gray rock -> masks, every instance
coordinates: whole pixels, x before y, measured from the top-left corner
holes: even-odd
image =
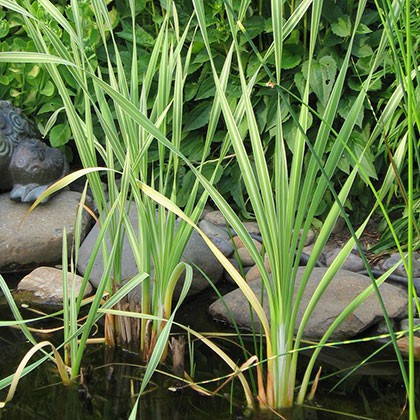
[[[244,274],[246,275],[252,268],[252,266],[246,266],[248,267],[243,267]]]
[[[312,252],[314,247],[314,244],[310,244],[312,245],[305,246],[303,249],[303,252],[309,255],[311,255]]]
[[[203,220],[199,222],[199,227],[206,235],[210,237],[214,237],[222,239],[228,241],[230,240],[229,234],[223,229],[206,220]]]
[[[258,235],[261,233],[257,223],[256,221],[245,221],[247,222],[243,222],[243,224],[248,232],[251,234],[255,234]]]
[[[339,216],[331,232],[333,234],[338,234],[342,232],[346,227],[345,220],[340,216]]]
[[[73,191],[62,191],[49,200],[46,204],[40,205],[24,218],[30,205],[25,203],[17,203],[10,200],[8,194],[0,194],[0,272],[13,271],[24,268],[32,268],[42,265],[49,265],[62,262],[62,246],[63,228],[66,227],[69,250],[73,239],[73,226],[81,194]],[[87,212],[83,212],[82,239],[85,235],[91,219]],[[91,206],[91,200],[87,198],[86,205]]]
[[[315,234],[312,229],[309,229],[306,235],[304,243],[304,247],[310,246],[313,242],[315,237]],[[303,229],[300,229],[299,232],[299,241],[301,238],[303,233]]]
[[[220,280],[223,274],[223,268],[214,255],[197,232],[193,231],[182,257],[182,261],[191,263],[194,272],[192,285],[189,294],[192,295],[204,290],[208,285],[206,278],[193,266],[196,265],[209,276],[209,277],[215,284]],[[99,229],[98,225],[95,225],[90,232],[80,247],[78,264],[77,268],[80,273],[84,274],[88,264],[92,250],[98,237]],[[122,275],[122,280],[129,280],[139,273],[127,236],[123,242],[121,259]],[[103,271],[102,251],[100,251],[94,263],[92,271],[89,279],[94,286],[98,287]],[[137,235],[138,220],[137,210],[132,206],[129,213],[129,219]],[[138,302],[141,298],[141,284],[129,297]],[[179,296],[183,284],[182,279],[177,284],[174,295],[175,297]],[[108,235],[108,248],[110,251],[110,243]],[[153,269],[150,277],[154,277]]]
[[[402,259],[399,253],[393,253],[389,258],[384,261],[383,266],[384,271],[388,270],[394,265]],[[417,252],[413,254],[413,277],[420,277],[420,253]],[[394,274],[402,276],[407,277],[406,272],[402,263],[395,269]]]
[[[15,299],[21,302],[38,304],[39,305],[62,305],[63,301],[63,277],[62,270],[50,267],[38,267],[26,276],[20,281],[14,294]],[[74,278],[75,286],[75,296],[77,297],[80,291],[83,280],[84,279],[76,274]],[[92,287],[88,282],[83,293],[83,297],[88,296],[92,291]],[[72,282],[71,274],[69,274],[68,281],[68,297],[71,294]]]
[[[236,249],[239,249],[245,247],[245,246],[242,240],[237,236],[235,236],[232,241]],[[255,245],[260,253],[262,250],[262,243],[257,240],[253,238],[252,238]]]
[[[317,305],[304,331],[304,337],[308,339],[320,339],[331,324],[348,304],[361,292],[371,284],[370,279],[366,276],[341,269],[332,281]],[[331,336],[331,340],[340,340],[352,337],[363,331],[383,318],[379,302],[377,296],[373,293],[341,324]],[[380,286],[381,294],[386,306],[390,318],[401,318],[407,315],[406,292],[398,287],[385,283]],[[240,289],[236,289],[224,296],[224,300],[234,317],[237,324],[242,328],[251,329],[252,325],[247,301]],[[310,299],[313,295],[317,286],[325,273],[327,268],[315,268],[311,275],[304,293],[297,315],[297,324],[298,326]],[[209,311],[214,318],[231,323],[227,310],[219,299],[210,306]],[[248,284],[256,295],[261,297],[261,278]],[[305,268],[299,267],[295,287],[295,295]],[[263,304],[265,312],[269,316],[268,300],[266,291],[264,291]],[[259,328],[259,320],[254,312],[254,327]]]
[[[207,213],[211,212],[215,211],[214,210],[210,205],[206,204],[200,216],[199,220],[203,220],[205,217]]]
[[[411,346],[409,342],[409,338],[407,335],[397,340],[397,345],[401,353],[404,357],[408,358],[411,350],[410,349]],[[420,338],[416,336],[415,335],[413,342],[413,350],[414,360],[420,361]]]
[[[374,326],[373,325],[372,330],[368,330],[370,331],[370,336],[374,336],[378,335],[389,334],[389,330],[385,320],[383,319]],[[396,329],[395,330],[396,323],[394,319],[390,319],[394,332]]]
[[[315,233],[310,229],[309,229],[306,236],[304,244],[305,248],[306,246],[310,246],[312,244],[315,237]]]
[[[246,278],[246,282],[251,282],[260,278],[260,272],[257,266],[258,265],[255,265],[251,267],[247,267]],[[271,273],[271,269],[267,255],[265,255],[264,260],[264,265],[267,270],[268,273]]]
[[[365,269],[362,259],[357,255],[350,253],[346,259],[341,267],[341,269],[347,270],[355,272],[361,271]],[[328,267],[332,264],[334,260],[341,250],[340,248],[335,248],[326,253],[325,258],[325,263]]]
[[[414,318],[413,320],[414,328],[416,328],[417,326],[418,329],[414,331],[414,335],[420,338],[420,318]],[[408,330],[408,318],[407,318],[400,321],[400,330]]]
[[[238,256],[243,266],[248,267],[253,266],[255,263],[250,253],[247,248],[243,247],[241,249],[240,247],[237,251]]]
[[[226,220],[221,211],[217,210],[213,211],[211,211],[206,213],[203,219],[215,225],[220,225],[224,226],[227,224]]]
[[[223,255],[227,257],[231,256],[234,250],[233,246],[230,242],[220,238],[215,237],[211,237],[210,239],[223,254]]]
[[[224,272],[224,280],[229,283],[233,284],[237,284],[236,283],[234,280],[226,270]],[[239,273],[241,273],[239,263],[236,259],[237,258],[230,258],[229,260]],[[243,265],[242,269],[245,276],[248,273],[252,267],[251,266],[245,267]]]

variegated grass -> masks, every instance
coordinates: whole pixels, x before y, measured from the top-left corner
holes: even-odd
[[[101,251],[104,264],[102,277],[83,329],[77,328],[77,316],[82,302],[80,294],[76,301],[65,296],[64,315],[69,324],[65,328],[66,360],[71,366],[71,377],[75,378],[79,371],[92,326],[101,308],[111,307],[107,303],[117,304],[116,296],[122,297],[120,290],[114,290],[124,280],[121,275],[121,255],[124,236],[128,237],[140,274],[123,286],[121,292],[134,283],[142,285],[141,312],[139,318],[141,322],[139,352],[149,363],[145,376],[149,378],[158,363],[166,358],[167,340],[175,313],[172,309],[173,292],[180,275],[185,271],[185,279],[177,309],[185,297],[192,278],[191,267],[179,261],[193,227],[184,221],[175,222],[175,214],[158,205],[138,188],[137,178],[149,182],[161,193],[176,203],[178,187],[179,150],[182,139],[183,89],[188,71],[192,45],[185,46],[189,25],[180,34],[176,9],[172,2],[160,29],[150,61],[139,90],[136,49],[133,45],[132,67],[128,77],[122,63],[104,2],[97,0],[92,5],[108,59],[107,79],[92,68],[83,48],[83,18],[80,14],[77,2],[70,3],[74,20],[71,25],[49,0],[41,0],[41,5],[68,34],[71,42],[70,49],[61,42],[48,26],[31,14],[30,2],[25,3],[26,9],[8,2],[0,3],[5,7],[11,7],[25,17],[28,30],[39,52],[35,53],[11,53],[2,59],[19,62],[39,62],[44,64],[61,95],[84,170],[69,175],[52,186],[32,207],[36,207],[46,195],[54,193],[82,175],[87,176],[98,210],[101,229],[84,276],[84,285],[88,280],[95,260]],[[66,77],[60,71],[60,65],[65,65],[86,96],[84,113],[79,115],[66,87]],[[211,111],[206,138],[197,172],[200,172],[220,117],[220,104],[217,98]],[[196,222],[206,202],[207,192],[197,197],[198,183],[196,181],[184,210]],[[170,132],[171,142],[158,145],[158,169],[154,174],[148,162],[148,153],[156,130],[162,135]],[[106,332],[114,332],[118,338],[118,324],[113,319],[116,315],[129,316],[125,311],[106,312]],[[137,227],[131,225],[128,215],[129,205],[136,207],[139,222]],[[223,67],[226,78],[220,82],[226,87],[233,51],[232,47]],[[98,118],[104,139],[99,140],[100,133],[93,133],[93,114]],[[71,267],[77,266],[80,241],[77,235]],[[109,196],[107,200],[102,188],[100,175],[106,175]],[[136,31],[134,2],[131,1],[133,39]],[[158,81],[155,97],[150,94],[152,83]],[[63,264],[66,268],[67,245],[64,241]],[[155,268],[153,281],[144,273],[151,273],[151,262]],[[229,147],[223,145],[219,165]],[[100,304],[105,293],[112,297],[104,304]],[[107,165],[104,169],[98,167],[99,158]],[[117,169],[121,171],[120,183],[116,182]],[[64,283],[68,282],[68,273],[64,267]],[[239,111],[236,117],[239,122],[245,113]],[[250,392],[246,392],[249,404],[253,404]],[[234,363],[226,356],[229,366],[234,367]],[[106,244],[107,234],[110,240],[110,248]],[[108,336],[108,342],[113,342],[115,338]],[[172,111],[172,120],[166,117]],[[148,381],[144,379],[142,387],[146,386]],[[111,58],[111,49],[116,63]]]
[[[168,319],[171,313],[172,299],[176,284],[185,269],[185,264],[179,264],[182,254],[192,230],[186,223],[175,221],[175,216],[153,202],[136,188],[135,179],[146,180],[176,202],[179,185],[179,157],[162,146],[158,146],[157,170],[153,171],[148,162],[149,150],[153,137],[127,115],[120,104],[106,97],[101,85],[106,84],[115,94],[127,101],[149,118],[163,133],[170,132],[172,145],[179,150],[182,139],[183,90],[190,60],[192,44],[186,46],[185,41],[190,25],[180,32],[176,9],[172,3],[162,24],[145,74],[140,88],[136,45],[133,44],[131,69],[124,68],[105,2],[99,0],[91,2],[107,58],[107,71],[106,80],[99,70],[94,69],[84,51],[83,20],[77,2],[71,2],[73,22],[69,22],[49,0],[41,0],[40,4],[69,36],[71,47],[64,45],[48,26],[31,14],[31,2],[25,2],[26,9],[4,2],[4,7],[13,7],[25,17],[28,30],[50,75],[61,95],[81,161],[85,168],[97,167],[100,158],[110,170],[106,174],[109,197],[104,194],[99,171],[87,171],[86,175],[98,209],[98,218],[103,230],[105,220],[111,215],[106,228],[110,243],[109,249],[102,234],[98,240],[104,264],[110,270],[104,270],[100,286],[111,294],[126,279],[122,278],[121,256],[124,237],[128,238],[139,272],[151,273],[153,263],[154,279],[146,278],[142,285],[141,312],[155,314],[158,319]],[[139,350],[145,359],[150,358],[156,341],[166,322],[154,320],[151,324],[142,321]],[[79,115],[69,93],[64,75],[60,72],[59,63],[66,63],[71,74],[84,93],[85,104],[84,113]],[[205,194],[201,199],[197,197],[198,183],[192,189],[185,211],[196,221],[205,203]],[[208,133],[210,139],[215,130],[220,113],[214,106]],[[128,217],[130,205],[136,208],[139,222],[138,226],[132,227]],[[34,61],[38,57],[29,53],[13,55],[16,61]],[[107,331],[119,336],[118,325],[110,315]],[[135,3],[130,1],[132,16],[132,36],[136,40]],[[99,120],[102,133],[93,133],[93,116]],[[118,185],[113,169],[122,169],[122,176]],[[85,275],[85,282],[89,278],[94,258],[93,256]],[[203,148],[203,164],[209,145],[208,139]],[[157,92],[151,97],[151,85],[157,82]],[[79,358],[74,366],[77,372],[80,363]],[[170,110],[173,118],[167,118]]]
[[[182,69],[176,46],[160,58],[162,63],[173,63],[179,102],[167,100],[168,90],[163,90],[150,113],[145,106],[144,99],[136,102],[136,71],[131,73],[131,83],[127,83],[120,62],[116,75],[110,70],[110,80],[106,81],[89,69],[89,64],[79,58],[80,38],[74,37],[73,51],[77,60],[73,59],[41,22],[37,28],[29,22],[40,53],[23,55],[1,54],[0,59],[27,62],[33,60],[44,62],[63,95],[76,140],[86,167],[97,166],[94,153],[95,146],[111,170],[115,161],[124,169],[120,192],[116,187],[114,175],[108,174],[111,202],[120,199],[122,215],[129,186],[137,206],[147,211],[149,224],[156,220],[155,207],[145,196],[157,201],[160,226],[167,220],[173,225],[173,219],[163,211],[163,206],[175,213],[193,227],[200,211],[195,212],[188,206],[184,214],[176,205],[176,187],[171,190],[167,176],[160,169],[158,181],[148,186],[147,160],[142,158],[154,136],[160,143],[159,154],[162,160],[166,152],[163,146],[171,151],[173,162],[180,158],[185,161],[249,249],[258,267],[269,298],[271,324],[267,319],[259,301],[244,280],[209,241],[209,245],[249,300],[260,320],[265,333],[267,367],[265,381],[260,370],[258,399],[262,407],[284,407],[293,404],[298,354],[305,325],[321,295],[355,244],[361,249],[357,239],[366,225],[370,215],[355,233],[342,206],[357,175],[361,175],[378,199],[372,211],[379,205],[390,222],[381,200],[392,184],[395,174],[391,167],[379,192],[373,188],[360,163],[363,156],[355,156],[346,144],[354,127],[359,108],[367,98],[369,85],[386,46],[386,36],[382,37],[370,71],[348,117],[338,133],[332,129],[351,54],[351,48],[366,2],[359,2],[355,25],[349,41],[349,48],[324,112],[320,115],[308,106],[310,90],[308,76],[304,95],[299,99],[302,105],[298,117],[290,110],[298,131],[291,160],[287,162],[287,154],[282,131],[281,101],[285,99],[281,79],[282,46],[287,36],[312,6],[308,73],[311,67],[323,2],[302,1],[288,20],[284,21],[282,11],[277,2],[272,3],[274,43],[260,63],[267,70],[265,59],[274,52],[276,65],[276,75],[266,71],[278,93],[276,147],[273,176],[269,175],[250,97],[256,76],[247,81],[241,65],[241,52],[237,42],[238,29],[246,35],[246,28],[234,14],[232,4],[228,0],[226,9],[234,40],[225,63],[230,63],[232,53],[236,53],[243,95],[233,111],[226,99],[226,84],[231,70],[229,64],[218,74],[212,61],[212,53],[209,45],[202,2],[197,0],[194,4],[200,28],[210,58],[217,93],[213,116],[217,122],[221,109],[228,129],[227,144],[232,144],[241,169],[253,209],[261,230],[271,269],[271,279],[251,238],[235,213],[208,180],[179,152],[179,142],[168,140],[166,133],[179,133],[180,123],[170,131],[165,127],[166,113],[172,106],[182,115],[180,92]],[[341,211],[353,236],[328,270],[308,306],[300,326],[296,325],[296,313],[307,281]],[[327,188],[331,188],[336,200],[319,234],[295,300],[293,294],[297,269],[305,238],[318,205]],[[90,106],[86,106],[84,120],[78,117],[65,90],[58,66],[65,64],[86,90],[86,105],[90,104],[98,113],[106,138],[105,147],[100,146],[92,132]],[[377,286],[385,280],[391,270],[377,280],[372,279],[372,285],[351,303],[325,334],[307,369],[297,400],[303,403],[316,356],[335,328],[368,296],[375,291],[380,299]],[[340,192],[336,194],[330,182],[344,149],[353,157],[354,168]],[[372,133],[368,143],[376,140],[399,103],[404,92],[398,84]],[[127,152],[125,156],[105,95],[109,95],[116,109],[119,126],[143,140],[140,146],[135,142],[125,144]],[[238,127],[245,116],[256,167],[252,167],[249,156],[243,145],[243,134]],[[106,211],[106,204],[99,183],[99,176],[93,172],[89,174],[91,184],[98,194],[101,211]],[[315,140],[308,139],[307,132],[309,113],[321,121]],[[407,142],[412,149],[409,136],[403,136],[394,157],[397,168],[404,158]],[[159,344],[160,352],[152,354],[151,372],[164,353],[166,329],[164,325],[164,333]],[[147,272],[148,250],[144,248],[137,256],[139,269]],[[45,5],[67,31],[73,35],[74,30],[65,23],[50,3],[44,0]],[[407,390],[412,377],[408,378],[396,345],[395,335],[390,328],[392,341],[396,349]],[[139,246],[124,216],[115,226],[124,225],[134,249]],[[160,31],[157,44],[168,47],[169,41],[164,29]],[[52,55],[44,43],[40,27],[56,50]],[[106,22],[106,14],[100,2],[94,2],[98,15]],[[92,80],[97,98],[93,98],[86,87],[87,79]],[[326,144],[331,134],[336,138],[332,149],[327,155]],[[141,91],[147,93],[154,70],[151,70]],[[147,306],[148,285],[143,290],[143,312]],[[104,40],[110,30],[102,21]],[[84,142],[86,135],[93,140],[87,148]],[[310,161],[304,170],[303,162],[307,154]],[[241,2],[241,10],[246,10],[248,2]],[[399,9],[393,4],[394,15],[398,17]],[[161,304],[157,314],[166,315]],[[162,81],[173,78],[159,74]],[[138,186],[143,194],[135,192],[134,185]],[[410,69],[406,76],[415,78]],[[384,309],[384,315],[390,327],[389,319]],[[362,254],[368,271],[367,259]]]
[[[228,0],[226,11],[230,19],[246,111],[248,134],[251,141],[255,170],[251,164],[250,157],[243,145],[243,137],[232,117],[231,110],[226,100],[227,92],[220,87],[219,77],[213,63],[202,0],[195,0],[194,4],[202,35],[211,61],[215,84],[222,103],[222,110],[255,215],[260,228],[271,269],[271,278],[258,251],[240,221],[225,201],[209,188],[210,194],[231,225],[239,235],[250,251],[260,271],[262,282],[268,294],[270,313],[270,325],[261,308],[237,278],[238,283],[257,312],[264,330],[267,348],[267,375],[264,389],[260,389],[259,398],[261,405],[275,408],[289,406],[293,403],[298,352],[305,326],[316,304],[353,247],[357,245],[372,280],[372,285],[353,301],[333,323],[324,335],[307,368],[297,400],[300,404],[304,400],[313,364],[323,344],[343,320],[370,294],[375,290],[380,300],[396,351],[407,390],[410,385],[378,287],[386,278],[388,272],[375,281],[357,238],[363,231],[373,211],[380,206],[388,223],[389,219],[381,200],[389,189],[395,176],[394,167],[390,168],[380,190],[375,191],[360,163],[363,156],[355,156],[346,144],[354,127],[357,111],[367,98],[369,87],[386,45],[386,35],[383,35],[368,75],[347,119],[338,134],[332,129],[351,54],[352,45],[366,2],[359,2],[356,20],[346,56],[323,113],[319,115],[308,106],[310,89],[309,76],[315,48],[322,6],[322,2],[300,2],[301,7],[311,8],[311,25],[306,85],[303,95],[299,100],[302,104],[298,117],[289,110],[298,129],[290,162],[287,161],[287,153],[282,131],[281,101],[287,104],[281,82],[281,70],[282,48],[284,40],[284,23],[282,8],[278,2],[272,2],[273,31],[276,72],[272,75],[266,66],[267,74],[278,93],[277,120],[277,131],[275,139],[274,173],[270,177],[249,92],[246,88],[246,77],[241,65],[241,53],[234,28],[239,27],[246,34],[246,28],[233,14],[232,4]],[[296,316],[306,283],[341,211],[353,236],[344,247],[326,273],[306,309],[300,325],[296,325]],[[362,226],[355,233],[342,206],[358,172],[372,189],[377,201]],[[327,187],[331,189],[336,200],[321,229],[302,279],[294,302],[293,297],[297,269],[305,238],[316,210]],[[350,153],[354,161],[354,168],[340,192],[336,194],[330,182],[344,149]],[[398,100],[404,93],[399,86],[379,119],[385,126],[391,110],[398,106]],[[308,117],[310,112],[321,121],[315,140],[307,138]],[[407,136],[404,136],[394,158],[398,168],[405,153]],[[337,137],[332,149],[327,155],[325,147],[330,134]],[[379,124],[372,132],[369,144],[377,138],[383,125]],[[387,19],[399,15],[398,5],[393,4],[393,14],[388,14]],[[304,156],[309,154],[309,164],[304,168]],[[394,233],[395,241],[401,253],[401,247]],[[413,289],[409,282],[410,298]],[[303,229],[302,239],[298,234]],[[408,76],[412,78],[411,67]],[[414,394],[410,393],[411,401]]]

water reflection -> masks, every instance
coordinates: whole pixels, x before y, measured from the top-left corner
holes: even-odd
[[[137,356],[117,349],[111,349],[100,346],[91,346],[84,359],[83,379],[69,388],[59,384],[59,378],[53,364],[45,363],[20,382],[14,399],[0,413],[0,419],[42,419],[53,420],[128,419],[134,402],[134,397],[139,391],[144,368]],[[294,420],[364,418],[387,420],[406,417],[406,412],[401,415],[405,402],[405,393],[401,381],[398,367],[391,351],[380,354],[380,358],[358,370],[347,379],[331,394],[330,389],[354,366],[372,352],[373,343],[361,344],[353,346],[342,346],[338,349],[326,348],[321,354],[320,363],[323,367],[323,374],[336,372],[330,378],[321,380],[312,407],[298,407],[281,413],[285,418]],[[247,419],[270,420],[279,418],[271,413],[250,413],[243,409],[243,393],[238,383],[225,387],[221,392],[226,394],[212,398],[202,396],[187,387],[172,393],[173,380],[161,374],[155,374],[149,388],[149,392],[141,398],[137,418],[146,420],[217,419]],[[12,373],[30,346],[19,331],[8,328],[0,328],[0,374],[2,379]],[[208,379],[221,376],[227,372],[223,363],[203,345],[196,343],[194,356],[197,368],[196,378]],[[207,307],[209,298],[198,296],[180,316],[183,323],[194,322],[193,329],[208,330],[215,327],[204,312],[200,321],[196,307]],[[239,361],[242,356],[241,351],[234,356],[234,349],[228,348],[228,352]],[[420,385],[417,381],[416,396],[420,399]],[[1,390],[0,397],[4,400],[7,390]],[[420,363],[416,364],[416,370],[420,378]],[[8,319],[3,312],[0,319]],[[165,370],[171,371],[168,365]]]

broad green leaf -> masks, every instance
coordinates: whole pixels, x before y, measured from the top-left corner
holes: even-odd
[[[199,86],[198,83],[194,82],[190,82],[186,87],[185,89],[184,98],[186,102],[188,102],[192,100],[196,94],[198,90]]]
[[[185,122],[184,131],[189,131],[197,129],[202,127],[208,123],[210,115],[211,107],[211,103],[207,102],[203,102],[198,105],[189,113],[185,117]]]
[[[323,16],[326,20],[326,21],[331,23],[336,22],[342,15],[343,17],[343,10],[335,3],[337,2],[329,2],[328,7],[324,7],[322,11]]]
[[[316,95],[323,106],[325,107],[332,89],[333,88],[337,70],[337,66],[335,60],[330,56],[323,56],[319,61],[313,60],[309,76],[309,81],[311,88]],[[303,66],[303,74],[307,73],[308,62],[305,62]]]
[[[372,31],[368,26],[362,23],[360,23],[358,28],[357,29],[357,34],[364,34],[371,33]]]
[[[328,205],[326,201],[327,200],[321,200],[315,213],[315,216],[323,215],[324,213],[327,209]]]
[[[302,61],[303,53],[303,46],[296,44],[287,44],[283,46],[282,63],[282,69],[291,69],[296,67]]]
[[[52,128],[50,134],[49,139],[52,146],[55,147],[61,146],[67,143],[71,137],[71,132],[69,127],[68,124],[58,124]]]
[[[360,164],[367,176],[371,178],[378,179],[376,171],[374,164],[374,158],[372,154],[368,151],[363,152],[366,146],[366,140],[364,140],[363,135],[355,132],[351,139],[352,148],[354,151],[355,155],[359,157],[363,154]]]
[[[341,37],[349,37],[351,34],[351,21],[349,16],[347,15],[343,15],[345,16],[340,16],[337,21],[331,24],[331,27],[334,34]]]
[[[182,176],[181,186],[177,192],[177,202],[176,204],[181,207],[184,207],[188,201],[189,198],[195,181],[195,176],[193,172],[192,171],[188,171],[184,176]]]
[[[210,180],[213,175],[214,177],[213,183],[217,183],[219,181],[223,173],[223,169],[219,166],[217,167],[217,171],[215,175],[214,173],[214,169],[215,171],[217,165],[214,161],[213,163],[205,164],[202,168],[202,175],[209,180]]]
[[[198,91],[195,97],[195,100],[199,100],[206,99],[206,98],[214,96],[216,90],[214,84],[213,79],[210,77],[202,81],[199,86]]]
[[[343,97],[342,97],[339,103],[337,111],[340,116],[344,119],[348,117],[352,107],[356,99],[356,96],[349,94]],[[362,126],[364,115],[364,108],[360,106],[359,114],[357,117],[356,121],[356,125],[362,128]]]
[[[338,168],[345,173],[348,174],[350,173],[350,164],[346,156],[344,154],[339,161],[338,164]]]
[[[154,37],[149,34],[149,33],[140,26],[136,26],[136,43],[141,46],[145,46],[149,47],[154,45]],[[130,27],[122,21],[123,23],[123,30],[117,33],[118,37],[133,42],[133,37],[132,32]]]
[[[369,57],[373,55],[373,51],[372,47],[368,44],[365,43],[365,44],[359,46],[355,45],[353,48],[352,52],[356,57],[360,58]]]
[[[51,81],[47,81],[46,85],[44,87],[40,92],[41,94],[45,96],[49,96],[49,97],[53,95],[55,91],[55,89],[54,85]]]
[[[200,49],[192,62],[192,64],[202,64],[209,61],[209,58],[206,50],[204,48],[203,50],[204,44],[199,42],[200,46],[201,45]],[[193,50],[194,52],[194,49]]]
[[[261,16],[255,15],[247,19],[244,23],[244,26],[250,37],[253,38],[259,35],[265,31],[266,22],[264,18]]]
[[[299,73],[295,73],[294,77],[294,81],[298,90],[300,95],[303,95],[305,87],[305,79],[304,75],[300,72]]]
[[[34,65],[31,70],[27,73],[27,77],[30,79],[34,79],[40,74],[40,70],[41,70],[39,65]],[[49,96],[51,95],[46,95]]]
[[[5,75],[0,75],[0,84],[7,86],[9,84],[10,80],[9,81],[9,76]]]
[[[9,92],[10,96],[14,98],[21,96],[22,92],[19,90],[12,88]]]
[[[348,78],[348,86],[353,90],[359,92],[362,90],[362,86],[360,81],[358,77],[354,76]],[[382,85],[381,80],[380,78],[376,78],[369,86],[368,91],[375,91],[380,89]]]
[[[294,153],[295,145],[296,138],[298,133],[298,130],[295,123],[294,123],[293,119],[289,119],[288,121],[284,123],[283,128],[284,132],[284,136],[288,147],[292,153]],[[307,125],[308,129],[312,126],[313,120],[312,114],[308,113],[308,120]]]
[[[58,108],[64,106],[60,98],[54,97],[49,100],[44,104],[41,107],[38,112],[38,114],[48,113],[53,112]]]
[[[9,33],[10,26],[9,25],[8,21],[4,19],[3,18],[0,22],[0,38],[2,38],[6,37]]]
[[[191,161],[199,161],[202,157],[203,152],[204,142],[203,136],[198,134],[194,132],[195,133],[189,133],[187,137],[182,140],[181,147],[181,152]]]

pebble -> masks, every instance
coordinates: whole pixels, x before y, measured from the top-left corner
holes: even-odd
[[[305,239],[304,244],[305,247],[310,245],[312,244],[315,237],[315,233],[310,229],[308,231]],[[302,234],[303,230],[301,230],[301,234]]]
[[[374,327],[373,331],[372,336],[379,335],[387,334],[389,333],[389,329],[388,328],[385,320],[383,319],[376,325]],[[395,331],[396,322],[392,319],[390,319],[392,327],[393,327],[394,331]]]
[[[352,253],[350,253],[346,259],[340,269],[350,270],[348,271],[358,272],[364,270],[364,265],[362,259],[358,256]],[[335,248],[325,254],[325,262],[327,266],[330,266],[334,260],[341,250],[340,248]]]
[[[247,231],[251,234],[255,234],[259,235],[260,234],[260,230],[256,221],[247,221],[243,223]]]
[[[217,210],[213,211],[210,211],[206,213],[203,219],[215,225],[220,225],[224,226],[228,223],[227,222],[221,211]]]
[[[253,281],[259,278],[260,278],[260,273],[258,268],[257,265],[254,265],[246,274],[246,281],[249,282]],[[269,258],[265,257],[264,264],[269,274],[270,272],[271,274],[271,270],[268,259]]]
[[[222,253],[225,257],[227,257],[231,256],[234,251],[234,247],[233,246],[230,242],[220,238],[215,237],[211,237],[210,239]]]
[[[233,243],[237,250],[238,249],[242,248],[245,246],[243,242],[238,235],[233,238]],[[260,242],[253,238],[253,241],[257,248],[260,253],[262,250],[262,245]]]
[[[409,340],[408,335],[397,340],[397,344],[403,356],[408,357],[409,355]],[[413,348],[414,358],[416,360],[420,360],[420,338],[416,336],[414,338],[414,344]]]
[[[403,330],[408,330],[408,318],[400,321],[400,329]],[[414,318],[413,321],[414,327],[419,327],[420,325],[420,318]],[[414,331],[414,335],[418,337],[420,337],[420,327],[418,330]]]
[[[243,247],[244,248],[239,248],[237,251],[238,258],[239,258],[243,266],[247,267],[248,266],[252,266],[255,264],[253,259],[250,253],[247,248]]]
[[[307,254],[310,255],[312,253],[314,246],[314,244],[310,244],[312,245],[305,246],[302,251]]]
[[[200,221],[204,219],[207,213],[214,211],[214,210],[211,206],[207,204],[204,208],[201,214],[199,219]]]
[[[383,266],[384,271],[389,269],[399,261],[402,259],[399,253],[393,253],[389,258],[384,261]],[[420,253],[413,253],[413,277],[420,277]],[[394,274],[396,274],[404,277],[408,277],[407,276],[405,269],[402,263],[395,269]]]
[[[342,232],[345,227],[345,221],[340,215],[337,220],[331,232],[333,234],[337,234]]]
[[[206,220],[203,220],[199,222],[199,227],[206,235],[210,237],[214,237],[228,241],[230,240],[228,233],[219,227],[210,222]]]

